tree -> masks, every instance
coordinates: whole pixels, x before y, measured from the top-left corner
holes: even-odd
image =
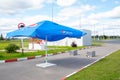
[[[0,36],[0,40],[4,40],[2,33]]]
[[[16,52],[16,50],[20,49],[19,46],[18,46],[15,44],[10,44],[6,47],[5,48],[6,52],[8,53],[12,53]]]

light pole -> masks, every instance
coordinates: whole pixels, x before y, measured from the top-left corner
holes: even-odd
[[[51,15],[52,13],[52,20],[53,22],[54,12],[53,14],[54,6],[54,0],[53,1],[51,4],[52,11]]]
[[[95,23],[94,26],[94,41],[95,39],[95,34],[96,36],[95,31]]]

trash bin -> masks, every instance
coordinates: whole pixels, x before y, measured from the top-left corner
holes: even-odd
[[[95,51],[92,51],[92,57],[95,57]]]
[[[75,51],[72,50],[68,52],[70,53],[68,54],[73,55],[73,52]]]
[[[74,56],[78,54],[76,49],[75,51],[74,49],[73,54]]]
[[[95,57],[96,53],[95,55],[95,51],[90,51],[92,52],[87,52],[86,56],[89,57]]]

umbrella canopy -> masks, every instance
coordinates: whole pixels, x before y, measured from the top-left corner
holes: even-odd
[[[31,25],[17,30],[7,33],[7,38],[14,37],[29,37],[41,39],[46,40],[46,36],[47,37],[47,41],[56,41],[62,39],[66,37],[75,38],[79,38],[87,33],[84,32],[76,29],[75,29],[61,25],[50,21],[45,20],[47,21],[45,21],[39,22],[35,24],[33,24]]]

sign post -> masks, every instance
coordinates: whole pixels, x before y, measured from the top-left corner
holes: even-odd
[[[23,38],[21,38],[21,51],[23,55],[24,53],[24,47]],[[25,24],[23,23],[19,23],[18,25],[18,29],[24,28],[25,26]]]

